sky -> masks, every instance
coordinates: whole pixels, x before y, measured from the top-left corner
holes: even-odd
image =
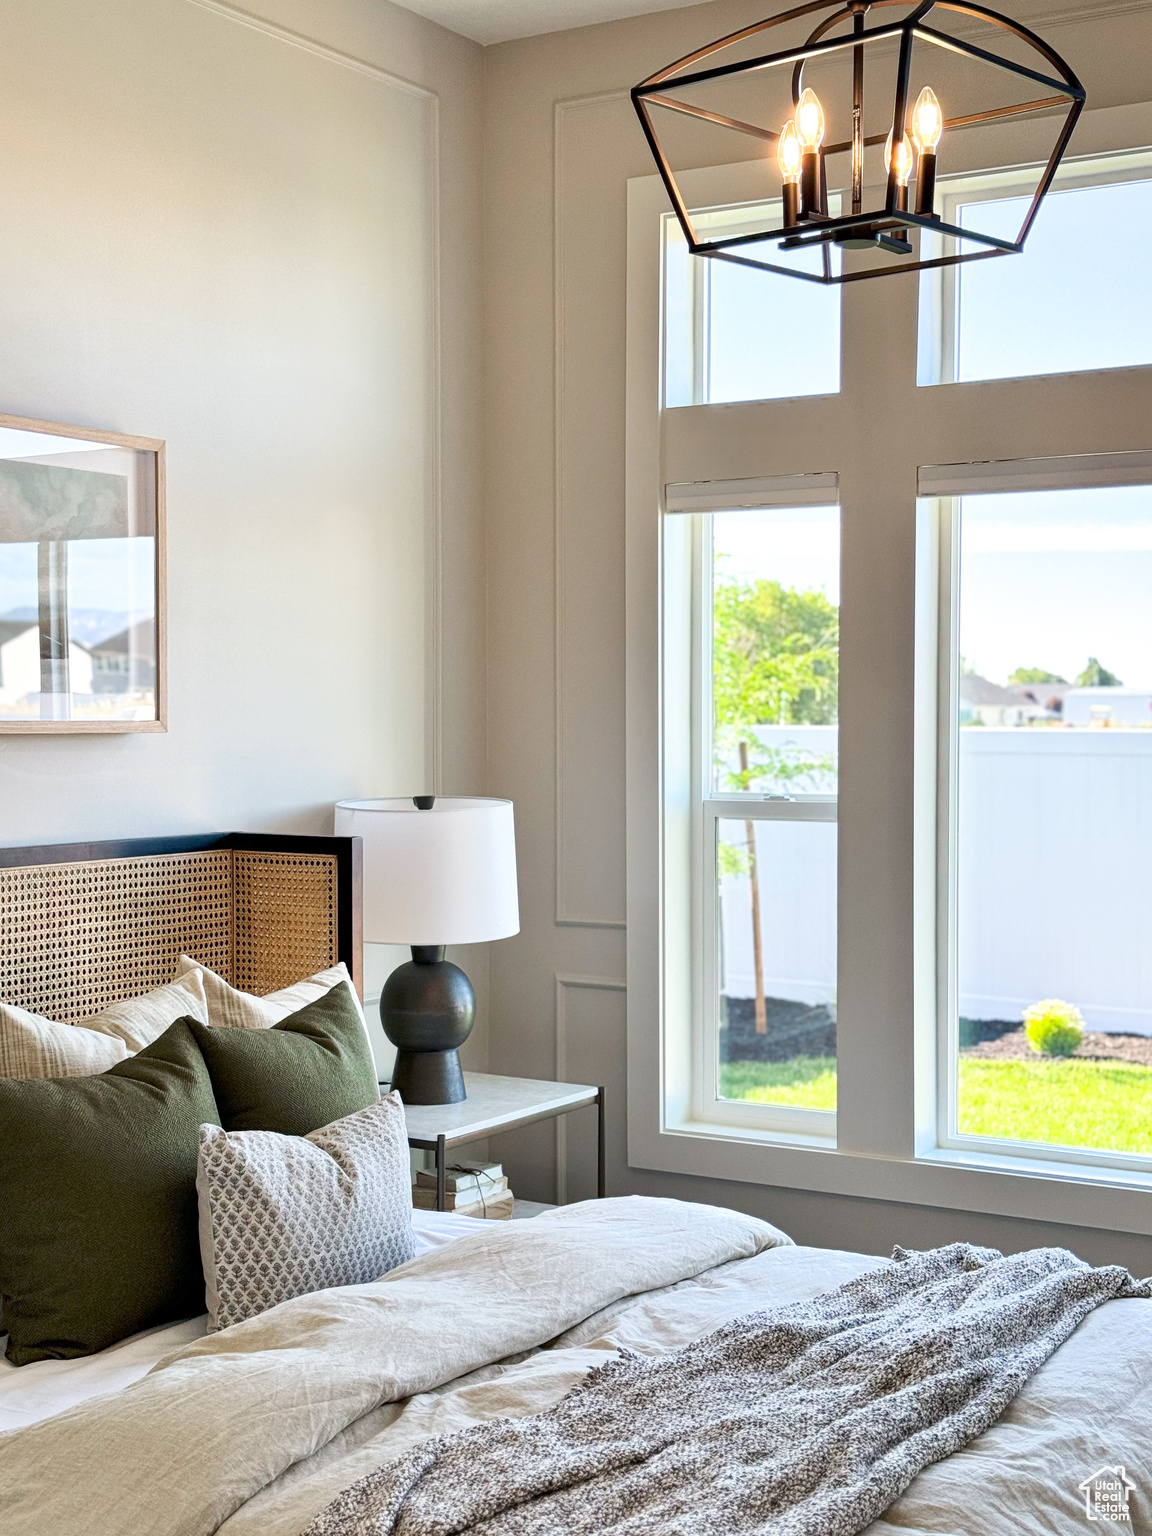
[[[1122,487],[1105,490],[1051,492],[964,498],[961,516],[960,649],[968,664],[991,680],[1003,683],[1017,666],[1040,667],[1073,681],[1092,655],[1129,687],[1152,688],[1152,487]]]
[[[1152,488],[1128,488],[965,498],[962,509],[960,649],[967,662],[993,681],[1004,682],[1017,667],[1039,667],[1073,680],[1093,655],[1128,687],[1152,687]],[[1148,278],[1148,252],[1152,247],[1152,179],[1051,192],[1021,255],[959,268],[957,378],[966,381],[1152,363],[1152,284]],[[711,265],[711,400],[773,398],[834,391],[839,388],[840,292],[715,262]],[[713,522],[718,569],[741,580],[769,577],[799,588],[816,587],[838,602],[838,514],[831,508],[718,515]],[[1014,238],[1029,202],[1014,197],[967,204],[960,222]]]
[[[961,511],[960,649],[967,662],[990,680],[1003,683],[1017,667],[1040,667],[1073,681],[1092,655],[1130,687],[1152,687],[1152,488],[1125,487],[1106,490],[1029,493],[964,498]],[[717,571],[737,580],[774,579],[789,587],[822,589],[832,602],[839,602],[839,515],[836,508],[721,513],[712,520]]]
[[[77,609],[108,609],[116,612],[151,613],[154,606],[154,539],[141,536],[121,539],[72,540],[68,546],[68,576],[70,608]],[[0,543],[0,617],[16,608],[35,610],[38,602],[37,583],[37,545]]]
[[[1152,360],[1152,285],[1148,280],[1148,252],[1152,242],[1152,180],[1050,192],[1021,254],[961,266],[958,378],[963,381],[1147,364]],[[990,234],[1016,239],[1030,199],[1013,198],[964,206],[960,222]]]
[[[713,517],[713,548],[717,571],[730,579],[742,581],[769,579],[800,590],[821,589],[832,603],[839,605],[839,509],[833,506],[799,509],[723,513]]]
[[[959,267],[956,378],[969,381],[1152,363],[1152,284],[1148,280],[1148,253],[1152,245],[1152,180],[1050,191],[1020,254]],[[710,289],[708,400],[715,403],[836,393],[840,386],[841,291],[714,260],[707,264]],[[958,222],[1010,240],[1018,236],[1031,196],[995,199],[963,205]],[[691,403],[672,390],[668,403]]]

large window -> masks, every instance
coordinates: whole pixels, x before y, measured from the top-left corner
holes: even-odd
[[[1067,164],[1023,255],[829,289],[688,258],[657,181],[633,182],[630,194],[628,664],[629,1158],[640,1167],[1152,1231],[1152,912],[1143,898],[1152,859],[1152,307],[1142,278],[1152,214],[1152,155],[1116,144],[1088,114],[1080,159]],[[979,160],[940,188],[958,225],[978,203],[983,224],[1017,212],[1026,174]],[[757,205],[764,174],[757,164],[694,173],[689,195],[720,226]]]
[[[952,869],[952,989],[946,1001],[950,1136],[1147,1156],[1152,1150],[1152,894],[1146,875],[1152,846],[1152,634],[1146,621],[1152,594],[1152,485],[963,496],[948,505],[953,666],[948,715],[955,834],[945,862]]]
[[[706,873],[699,886],[706,1048],[701,1097],[716,1104],[755,1103],[785,1110],[778,1123],[831,1133],[836,1089],[836,807],[839,643],[839,519],[835,506],[746,510],[701,515],[698,536],[700,650],[705,662],[693,725],[699,734],[701,844]]]
[[[922,274],[921,308],[925,325],[920,358],[921,383],[974,381],[1152,364],[1152,289],[1148,283],[1146,252],[1152,239],[1152,155],[1141,152],[1092,163],[1073,163],[1062,168],[1021,257],[979,261]],[[1030,173],[1017,171],[958,179],[945,191],[945,221],[1014,239],[1030,204]],[[933,241],[929,255],[952,251],[952,241]]]
[[[836,393],[840,387],[840,290],[754,270],[732,262],[690,259],[679,225],[668,224],[665,237],[667,327],[664,393],[668,406],[785,398]],[[816,273],[821,266],[818,252],[793,253],[790,264]],[[698,221],[712,235],[724,228],[723,209]],[[749,211],[740,209],[741,224]]]

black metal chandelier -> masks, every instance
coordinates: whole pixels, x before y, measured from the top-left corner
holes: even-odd
[[[1021,252],[1084,106],[1085,90],[1062,58],[1031,30],[996,12],[962,0],[813,0],[715,41],[657,72],[631,90],[632,100],[690,252],[828,285]],[[993,120],[1063,112],[1054,144],[1015,240],[944,222],[936,212],[937,152],[943,135]],[[747,135],[775,149],[781,224],[710,239],[698,229],[654,125],[653,108]],[[930,84],[911,100],[914,43],[999,71],[1046,94],[948,118]],[[779,130],[692,103],[683,92],[790,67],[792,114]],[[804,78],[805,64],[851,50],[850,138],[826,144],[824,106]],[[886,133],[865,133],[865,51],[885,41],[897,45],[894,100]],[[932,11],[950,12],[1004,31],[1038,56],[1045,68],[1022,63],[927,23]],[[830,10],[803,42],[785,51],[697,67],[781,24]],[[952,239],[945,254],[836,271],[831,249],[875,249],[906,259],[920,254],[911,237],[917,229]],[[887,180],[883,206],[868,211],[863,208],[865,149],[883,143]],[[822,269],[813,272],[764,258],[747,247],[773,242],[779,252],[819,248]],[[846,189],[851,212],[829,213],[828,161],[850,154]],[[866,13],[896,6],[909,14],[888,24],[867,26]],[[845,35],[831,35],[844,24],[851,27]],[[960,240],[981,248],[961,250]]]

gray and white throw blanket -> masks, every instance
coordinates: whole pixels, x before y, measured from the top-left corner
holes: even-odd
[[[1094,1308],[1113,1298],[1152,1297],[1152,1281],[1137,1282],[1121,1267],[1093,1269],[1063,1249],[1040,1249],[1004,1258],[997,1251],[958,1244],[922,1254],[897,1249],[891,1264],[808,1301],[741,1317],[682,1350],[650,1360],[625,1353],[593,1372],[551,1411],[527,1418],[502,1419],[422,1444],[346,1489],[307,1527],[308,1536],[652,1536],[850,1536],[884,1511],[924,1467],[960,1449],[994,1422],[1025,1383]]]

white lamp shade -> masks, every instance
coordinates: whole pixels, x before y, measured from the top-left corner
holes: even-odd
[[[433,946],[487,942],[518,933],[519,925],[513,806],[511,801],[485,798],[437,797],[431,809],[418,810],[410,797],[341,802],[336,806],[335,833],[363,838],[363,937],[369,943]]]

